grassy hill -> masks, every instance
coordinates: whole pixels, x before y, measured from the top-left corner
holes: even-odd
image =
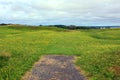
[[[73,55],[78,57],[77,62],[76,60],[76,65],[78,65],[87,77],[91,80],[120,80],[120,29],[92,29],[86,30],[88,29],[82,30],[69,30],[60,28],[52,27],[33,27],[17,25],[12,25],[10,26],[1,26],[0,29],[0,80],[19,80],[25,73],[27,71],[31,68],[35,61],[39,59],[41,55],[47,55],[47,54],[51,55],[55,54],[60,55]]]

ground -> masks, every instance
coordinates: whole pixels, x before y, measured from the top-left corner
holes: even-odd
[[[45,55],[47,56],[43,56],[34,66],[31,71],[26,74],[23,78],[23,80],[86,80],[84,76],[83,78],[83,74],[82,76],[80,73],[76,68],[73,62],[74,58],[74,56],[65,56],[61,55],[63,56],[59,55],[61,56],[57,55]]]
[[[33,64],[37,61],[39,60],[40,56],[47,55],[59,55],[76,56],[78,57],[75,63],[82,71],[86,77],[87,76],[90,80],[119,80],[120,78],[120,71],[119,73],[120,65],[120,29],[94,29],[86,30],[88,29],[82,30],[69,30],[60,28],[50,27],[34,27],[15,25],[17,26],[4,26],[0,27],[0,80],[20,80],[23,75],[32,68]]]

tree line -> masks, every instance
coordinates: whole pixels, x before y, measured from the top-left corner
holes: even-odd
[[[108,26],[104,26],[106,27],[100,26],[82,26],[70,25],[48,25],[48,27],[55,27],[67,29],[73,30],[78,29],[98,29],[111,28]],[[41,24],[40,26],[42,26]]]

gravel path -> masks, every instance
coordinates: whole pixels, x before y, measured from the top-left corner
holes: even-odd
[[[26,73],[28,74],[24,76],[26,77],[23,77],[23,80],[85,80],[85,79],[79,72],[75,67],[73,63],[74,57],[72,56],[60,56],[54,55],[56,56],[50,55],[46,55],[48,56],[44,56],[40,59],[41,60],[36,63],[31,71],[32,72]]]

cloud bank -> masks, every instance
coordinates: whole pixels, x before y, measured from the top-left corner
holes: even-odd
[[[120,0],[83,0],[0,0],[0,23],[4,22],[5,23],[12,23],[27,24],[31,24],[35,25],[40,24],[63,24],[68,25],[72,24],[77,25],[120,25],[119,20],[120,22]]]

